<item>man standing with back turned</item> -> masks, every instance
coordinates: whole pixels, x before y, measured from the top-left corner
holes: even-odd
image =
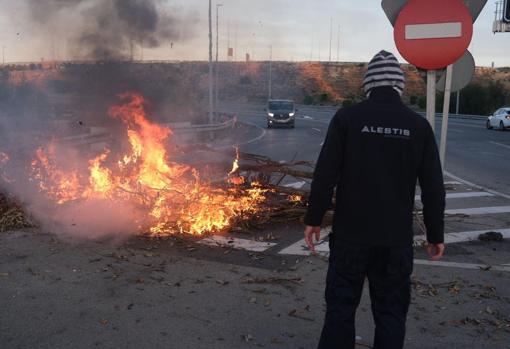
[[[363,85],[368,99],[355,106],[339,110],[332,120],[316,166],[305,224],[305,239],[310,249],[314,251],[313,239],[319,240],[320,228],[324,214],[330,207],[335,186],[336,195],[333,231],[329,238],[330,254],[326,285],[327,312],[318,349],[355,348],[355,313],[359,304],[365,278],[368,278],[372,309],[375,324],[374,349],[401,349],[404,343],[406,318],[410,302],[411,284],[410,278],[413,267],[413,212],[417,179],[420,185],[425,227],[427,231],[427,252],[432,260],[439,260],[443,254],[445,194],[442,171],[433,130],[426,120],[406,107],[401,100],[405,79],[397,59],[389,52],[381,51],[370,61]]]

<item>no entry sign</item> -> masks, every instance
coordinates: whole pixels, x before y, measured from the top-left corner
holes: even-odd
[[[471,42],[473,31],[473,20],[467,7],[459,0],[410,0],[402,9],[396,21],[394,29],[395,42],[400,53],[408,62],[422,69],[433,70],[444,68],[458,60],[465,52]]]

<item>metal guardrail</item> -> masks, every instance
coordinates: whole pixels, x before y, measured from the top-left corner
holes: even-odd
[[[457,119],[474,120],[480,121],[484,121],[489,117],[487,116],[479,115],[459,114],[451,114],[450,113],[449,118]],[[443,117],[443,113],[436,113],[436,117],[441,118]],[[425,117],[427,113],[423,112],[419,112],[417,113]]]
[[[193,125],[185,126],[180,126],[177,124],[171,125],[173,124],[163,124],[172,129],[187,132],[210,132],[223,130],[234,127],[237,122],[237,117],[234,115],[229,115],[225,114],[224,116],[228,119],[226,121],[210,124]]]
[[[481,115],[459,114],[450,114],[449,117],[455,119],[479,120],[485,120],[489,117],[487,116]],[[336,112],[339,109],[343,107],[339,106],[316,106],[302,105],[298,105],[297,108],[301,110],[305,109],[306,110],[310,108],[311,109],[315,108],[320,109],[326,111]],[[436,113],[436,117],[441,118],[442,118],[443,114],[444,113]],[[426,113],[424,112],[419,112],[417,113],[425,117]]]
[[[237,116],[224,114],[222,116],[228,120],[212,124],[195,125],[175,124],[174,125],[168,124],[162,124],[168,127],[175,131],[179,131],[179,133],[196,132],[215,132],[233,128],[237,121]],[[58,142],[61,142],[69,146],[90,146],[94,144],[107,142],[113,140],[113,135],[109,132],[103,132],[99,133],[92,133],[82,134],[64,137],[57,139]]]

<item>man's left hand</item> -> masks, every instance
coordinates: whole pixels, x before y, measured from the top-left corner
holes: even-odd
[[[305,241],[310,250],[314,253],[316,252],[315,250],[315,246],[313,240],[314,235],[317,243],[320,239],[320,235],[321,227],[319,226],[314,227],[312,226],[306,226],[304,231]]]

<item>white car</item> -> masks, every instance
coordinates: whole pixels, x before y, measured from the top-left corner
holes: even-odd
[[[504,107],[499,109],[493,114],[494,115],[489,116],[487,121],[486,124],[487,129],[491,129],[496,128],[503,131],[506,129],[510,128],[510,107]]]

